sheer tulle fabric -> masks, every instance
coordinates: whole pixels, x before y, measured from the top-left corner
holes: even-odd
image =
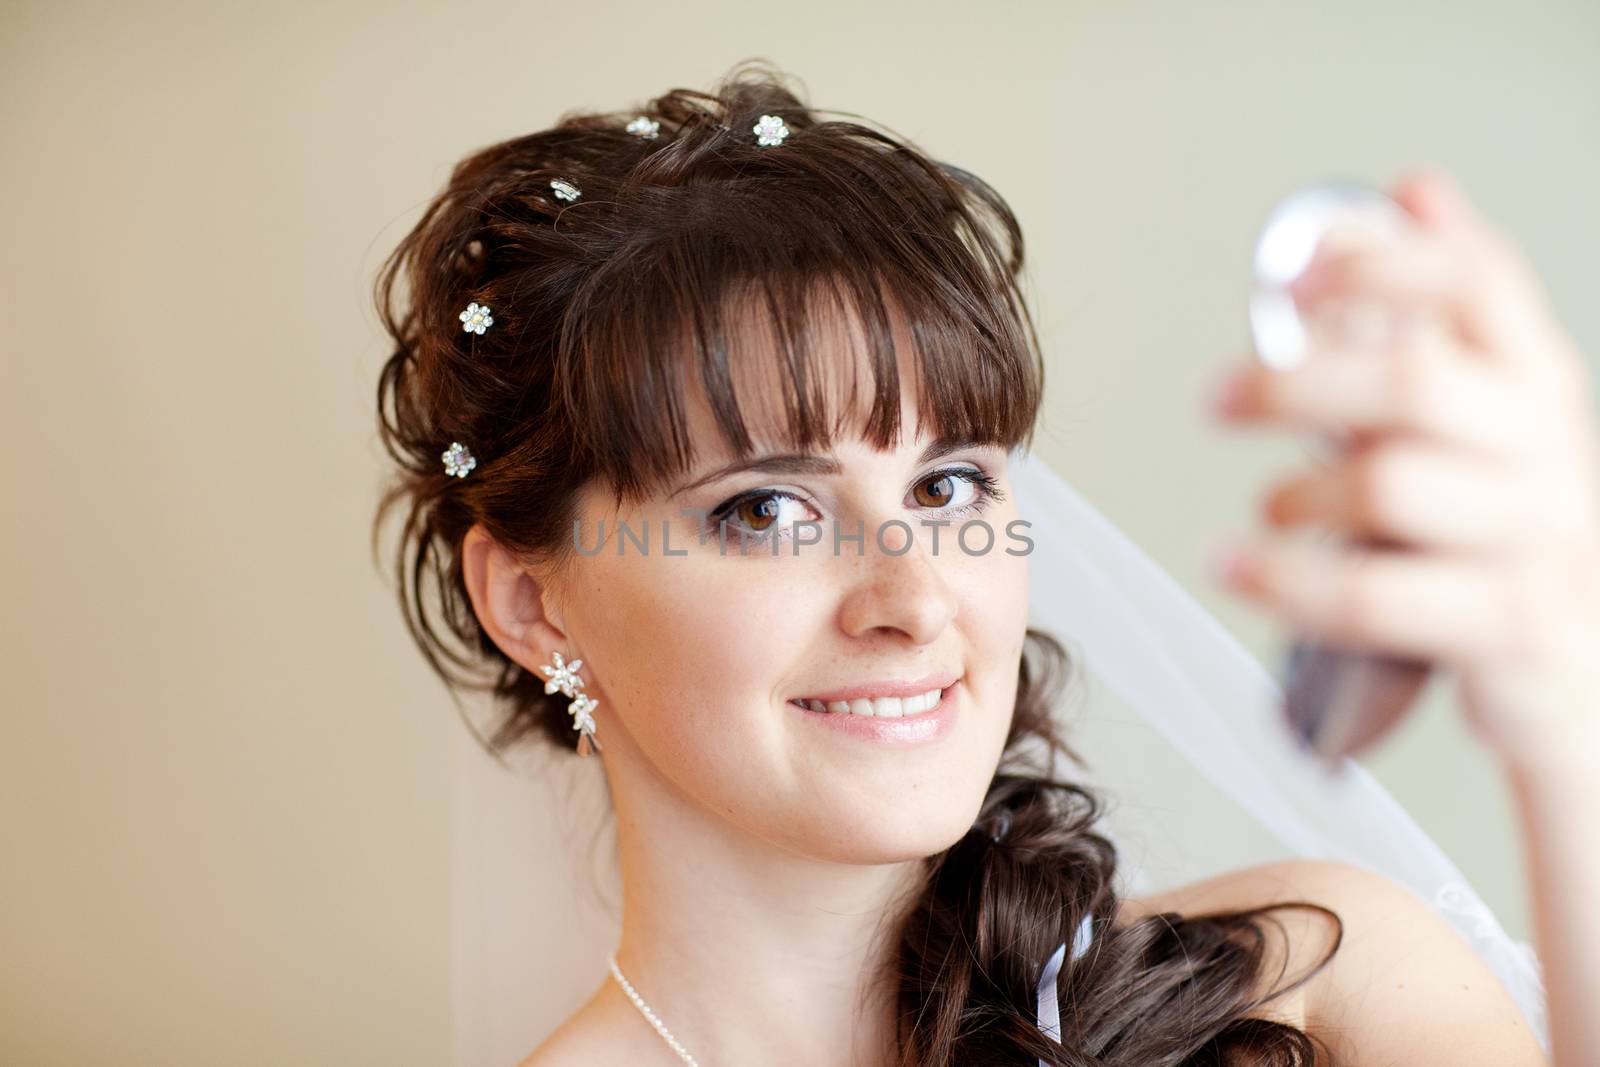
[[[1123,856],[1119,875],[1132,895],[1178,885],[1243,865],[1293,857],[1341,860],[1382,873],[1426,899],[1490,965],[1548,1049],[1544,994],[1537,957],[1527,943],[1512,940],[1454,863],[1372,776],[1352,760],[1331,777],[1296,747],[1281,719],[1279,683],[1208,612],[1037,455],[1018,453],[1011,462],[1011,483],[1023,517],[1032,524],[1030,625],[1052,632],[1075,653],[1088,678],[1087,699],[1067,735],[1091,767],[1086,777],[1113,800],[1107,827]]]

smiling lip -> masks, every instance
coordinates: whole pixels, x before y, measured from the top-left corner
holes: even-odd
[[[932,743],[950,734],[954,727],[961,684],[958,677],[943,687],[938,701],[933,707],[915,715],[891,718],[842,712],[818,712],[789,701],[805,720],[823,728],[867,741],[902,746],[913,746]],[[929,682],[928,689],[917,691],[926,692],[936,687]]]
[[[821,693],[809,694],[794,698],[791,702],[802,700],[818,700],[825,703],[884,697],[911,697],[937,689],[946,690],[958,680],[959,675],[945,672],[928,675],[922,678],[904,682],[886,681],[868,683]]]

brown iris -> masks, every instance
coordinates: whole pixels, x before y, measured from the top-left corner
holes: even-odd
[[[745,527],[756,532],[765,532],[779,515],[782,497],[768,496],[744,501],[734,508],[732,514]],[[751,521],[752,515],[763,521]]]
[[[919,504],[935,508],[947,506],[949,502],[949,497],[953,495],[953,487],[954,477],[948,474],[944,474],[918,484],[917,496]],[[944,484],[948,487],[944,500],[921,500],[921,490],[923,486]]]

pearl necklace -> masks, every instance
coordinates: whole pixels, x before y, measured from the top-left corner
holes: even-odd
[[[698,1063],[694,1058],[670,1032],[637,992],[621,971],[614,952],[608,958],[610,971],[635,1006],[660,1036],[684,1062],[694,1067],[698,1067]]]

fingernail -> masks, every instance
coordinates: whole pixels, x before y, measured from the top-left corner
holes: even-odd
[[[1249,554],[1241,543],[1234,541],[1228,541],[1215,546],[1211,552],[1209,564],[1212,576],[1217,580],[1227,584],[1236,584],[1247,576],[1250,570],[1251,562]]]
[[[1306,269],[1291,282],[1289,288],[1292,296],[1297,300],[1303,301],[1318,295],[1326,289],[1333,274],[1332,268],[1325,258],[1313,261]]]
[[[1243,393],[1242,384],[1237,374],[1230,374],[1213,384],[1210,398],[1211,408],[1214,414],[1223,415],[1235,414],[1240,410]]]

